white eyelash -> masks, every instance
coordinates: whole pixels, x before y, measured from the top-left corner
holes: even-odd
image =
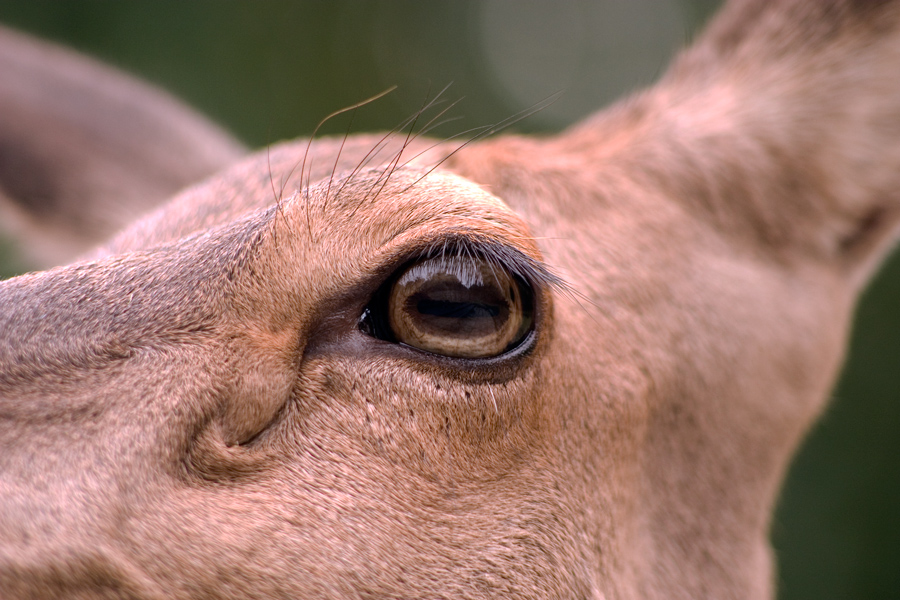
[[[484,279],[479,264],[467,257],[453,256],[443,256],[439,259],[424,261],[414,265],[404,273],[398,281],[399,286],[420,280],[427,280],[436,274],[451,274],[467,289],[480,285],[484,285]]]

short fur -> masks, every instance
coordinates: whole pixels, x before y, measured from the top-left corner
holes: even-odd
[[[842,361],[853,304],[900,228],[900,1],[734,0],[655,86],[552,138],[500,137],[463,146],[376,136],[294,142],[249,158],[180,194],[81,262],[0,283],[0,589],[4,598],[767,598],[773,595],[772,556],[767,536],[771,511],[790,456],[822,408]],[[494,249],[533,275],[538,315],[533,347],[489,360],[450,359],[374,338],[360,330],[359,319],[378,287],[403,265],[446,245]],[[13,191],[29,189],[28,171],[4,173],[4,209],[42,218],[48,207]],[[207,130],[186,141],[195,156],[226,156],[235,150],[231,141]],[[40,156],[46,131],[11,138],[24,157]],[[36,44],[6,33],[0,64],[7,44]],[[54,160],[28,159],[39,174]],[[51,51],[48,64],[76,59]]]

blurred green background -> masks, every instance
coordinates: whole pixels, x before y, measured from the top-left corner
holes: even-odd
[[[310,133],[321,117],[397,84],[399,90],[358,112],[355,131],[389,129],[418,109],[426,97],[452,82],[446,98],[463,100],[451,114],[459,118],[434,132],[439,136],[502,120],[563,90],[561,99],[513,128],[520,132],[556,131],[626,92],[654,81],[676,49],[683,45],[716,8],[717,1],[620,0],[613,2],[543,2],[534,0],[325,2],[174,0],[135,3],[75,0],[65,2],[7,1],[0,3],[0,22],[53,39],[96,56],[172,91],[253,147]],[[900,598],[900,353],[900,260],[895,256],[868,291],[860,308],[848,364],[831,406],[796,460],[772,528],[779,561],[779,597],[783,599]],[[7,276],[21,269],[0,243],[0,273]],[[324,132],[342,132],[346,122],[325,125]]]

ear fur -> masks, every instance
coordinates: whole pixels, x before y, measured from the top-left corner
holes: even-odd
[[[755,0],[728,4],[693,47],[683,54],[657,86],[570,130],[566,142],[570,147],[588,148],[594,162],[624,168],[629,176],[660,189],[737,240],[784,260],[818,260],[842,270],[857,285],[862,285],[896,238],[900,215],[900,2],[835,0],[815,2]]]
[[[239,143],[220,129],[164,93],[115,70],[66,50],[0,27],[0,231],[20,243],[28,266],[45,267],[64,262],[87,250],[181,188],[195,182],[233,162],[245,152]]]

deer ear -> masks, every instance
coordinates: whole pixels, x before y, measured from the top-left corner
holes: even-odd
[[[684,53],[655,87],[574,128],[564,137],[571,147],[592,148],[594,165],[611,165],[634,180],[643,182],[712,224],[734,243],[753,244],[756,251],[777,254],[780,262],[816,260],[842,271],[853,285],[862,285],[895,241],[900,226],[900,2],[802,1],[786,0],[778,2],[753,1],[728,3],[693,47]]]
[[[21,246],[23,259],[32,267],[46,267],[73,259],[181,188],[195,182],[233,162],[245,152],[240,144],[220,129],[164,93],[88,58],[0,27],[0,230]]]

